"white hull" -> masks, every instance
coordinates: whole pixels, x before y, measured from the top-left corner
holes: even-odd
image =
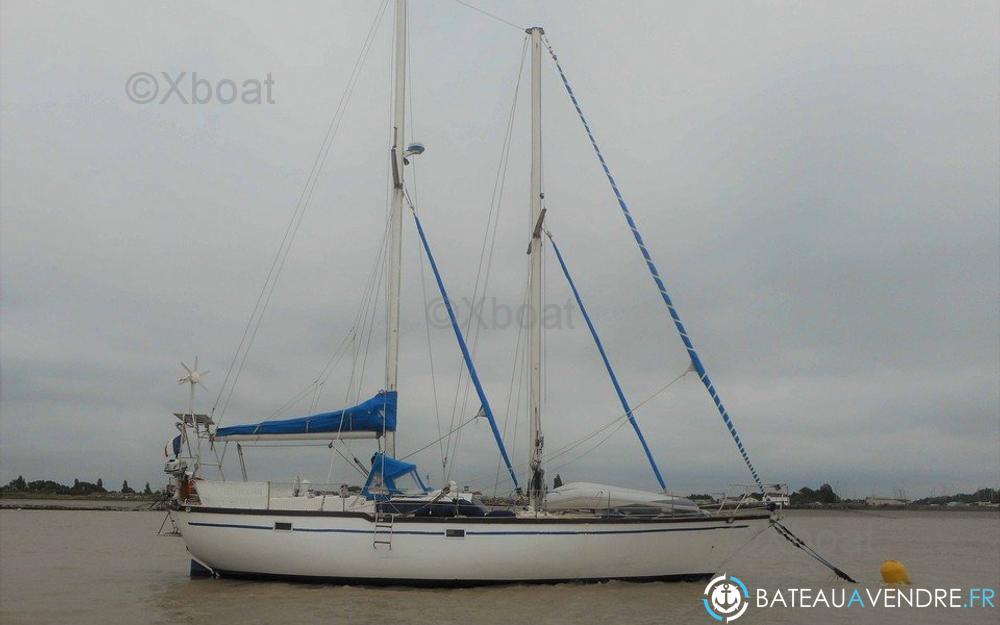
[[[461,518],[431,519],[397,518],[390,531],[379,529],[379,540],[389,540],[391,544],[375,543],[375,520],[366,514],[252,510],[200,510],[195,507],[170,512],[194,559],[220,575],[290,578],[367,584],[458,585],[620,579],[644,580],[701,578],[716,572],[732,554],[768,526],[768,516],[721,518],[616,520],[593,518]]]

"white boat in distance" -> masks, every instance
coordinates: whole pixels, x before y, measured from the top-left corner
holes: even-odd
[[[218,428],[210,415],[194,414],[193,395],[202,373],[190,368],[182,383],[191,384],[189,411],[177,414],[180,433],[166,450],[172,493],[169,516],[192,556],[192,569],[220,576],[348,583],[446,586],[507,583],[624,580],[644,581],[704,579],[716,574],[731,555],[771,524],[771,512],[705,511],[687,499],[670,495],[559,250],[546,226],[541,177],[541,60],[547,48],[586,128],[587,123],[541,27],[526,29],[531,72],[531,177],[529,205],[530,266],[527,309],[529,452],[526,494],[522,490],[415,207],[410,202],[403,176],[410,159],[424,151],[422,144],[405,145],[407,2],[395,0],[393,123],[390,151],[392,194],[387,234],[387,357],[385,387],[373,397],[350,408],[303,417]],[[489,507],[451,482],[438,489],[428,488],[414,465],[396,458],[397,380],[399,329],[400,252],[404,203],[410,206],[419,237],[448,313],[468,373],[510,479],[516,505]],[[627,420],[639,438],[663,492],[646,492],[588,483],[571,483],[548,491],[543,475],[544,447],[541,417],[541,304],[542,246],[551,244],[600,353]],[[373,439],[379,446],[368,467],[354,461],[366,478],[360,490],[342,486],[247,481],[242,446],[265,441],[325,441],[332,447],[356,439]],[[691,360],[691,370],[704,383],[756,481],[757,476],[731,421],[697,355],[588,127],[587,132]],[[207,480],[203,469],[215,465],[222,475],[219,447],[235,443],[243,472],[243,481]]]

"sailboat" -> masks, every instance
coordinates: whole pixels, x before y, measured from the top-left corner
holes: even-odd
[[[365,584],[456,586],[514,583],[615,580],[644,581],[706,579],[718,572],[729,557],[773,522],[773,510],[704,510],[686,498],[670,494],[565,262],[546,224],[541,179],[541,65],[547,49],[577,110],[631,230],[691,360],[690,370],[704,383],[756,481],[757,473],[695,350],[593,136],[566,77],[540,26],[525,29],[530,56],[531,154],[529,211],[530,271],[527,313],[529,447],[527,481],[521,486],[422,223],[407,194],[404,176],[408,162],[423,151],[422,144],[406,144],[407,1],[395,0],[393,116],[389,149],[392,191],[387,237],[387,360],[385,385],[377,394],[350,407],[306,416],[223,427],[216,425],[211,415],[194,413],[193,404],[177,415],[179,434],[166,449],[172,494],[168,517],[191,553],[192,570],[217,576]],[[461,492],[454,481],[435,488],[425,482],[415,464],[396,457],[396,418],[405,418],[404,401],[397,393],[400,319],[401,240],[407,206],[439,290],[466,369],[516,495],[509,505],[485,505],[475,493]],[[542,311],[542,248],[547,245],[554,250],[623,407],[623,418],[633,426],[662,490],[651,492],[591,483],[571,483],[547,490],[541,401]],[[374,440],[378,448],[367,465],[354,461],[366,476],[362,488],[317,486],[305,480],[289,483],[247,481],[241,445],[257,442],[320,441],[333,444],[350,440]],[[203,475],[213,457],[221,475],[218,448],[236,443],[244,480],[208,479]],[[199,372],[188,372],[192,399]]]

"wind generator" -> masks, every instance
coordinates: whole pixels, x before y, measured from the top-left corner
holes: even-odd
[[[205,391],[209,390],[202,380],[210,371],[199,371],[198,355],[194,360],[194,366],[190,367],[183,362],[180,363],[186,374],[178,379],[178,384],[183,385],[187,384],[189,388],[187,412],[181,413],[172,413],[180,421],[177,425],[181,433],[181,441],[186,448],[189,456],[194,462],[195,473],[201,464],[201,440],[210,436],[213,423],[211,417],[207,414],[196,414],[193,407],[196,391],[196,387],[201,386]],[[190,438],[188,434],[188,428],[193,428],[196,442],[194,451],[191,449]],[[180,444],[175,444],[174,452],[176,457],[179,450]],[[217,461],[215,465],[221,470],[221,463]]]

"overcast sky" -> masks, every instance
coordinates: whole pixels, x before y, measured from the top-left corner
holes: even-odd
[[[845,495],[949,493],[1000,484],[1000,417],[998,413],[1000,230],[998,67],[1000,10],[995,2],[482,2],[478,5],[519,25],[542,24],[558,54],[684,319],[762,477],[799,487],[828,481]],[[171,412],[186,407],[180,364],[199,356],[211,394],[199,391],[198,410],[211,407],[380,2],[266,2],[78,3],[4,2],[0,17],[2,272],[0,482],[16,477],[162,484],[163,444],[174,434]],[[315,377],[351,325],[380,243],[385,214],[391,12],[383,18],[224,422],[231,424],[265,419]],[[410,3],[412,137],[426,144],[411,188],[453,298],[471,297],[524,34],[450,0]],[[677,337],[550,60],[543,60],[544,170],[548,218],[632,403],[644,401],[688,366]],[[637,413],[672,490],[721,491],[750,478],[712,403],[691,374],[644,405]],[[546,338],[545,446],[554,451],[617,417],[621,410],[578,313],[570,313]],[[405,220],[399,456],[438,438],[415,231]],[[528,102],[521,88],[488,295],[500,306],[519,306],[524,288],[528,218]],[[192,71],[212,82],[273,79],[270,103],[134,103],[125,82],[138,71],[162,77]],[[563,477],[654,489],[655,482],[627,426],[591,452],[550,471]],[[517,330],[488,315],[476,359],[499,419],[508,403]],[[329,451],[249,450],[251,479],[326,479]],[[492,490],[497,456],[486,423],[468,425],[452,458],[454,479]],[[451,419],[460,356],[448,328],[430,328],[442,428]],[[384,322],[380,308],[363,389],[371,395],[384,385]],[[346,361],[332,372],[321,408],[342,407],[352,367]],[[545,298],[561,306],[571,296],[549,254]],[[508,445],[523,464],[528,441],[522,392],[516,436],[507,424]],[[440,450],[436,444],[414,457],[435,483],[441,481]],[[290,417],[308,410],[308,399],[283,412]],[[341,460],[334,481],[351,477]],[[359,458],[372,446],[354,442]]]

